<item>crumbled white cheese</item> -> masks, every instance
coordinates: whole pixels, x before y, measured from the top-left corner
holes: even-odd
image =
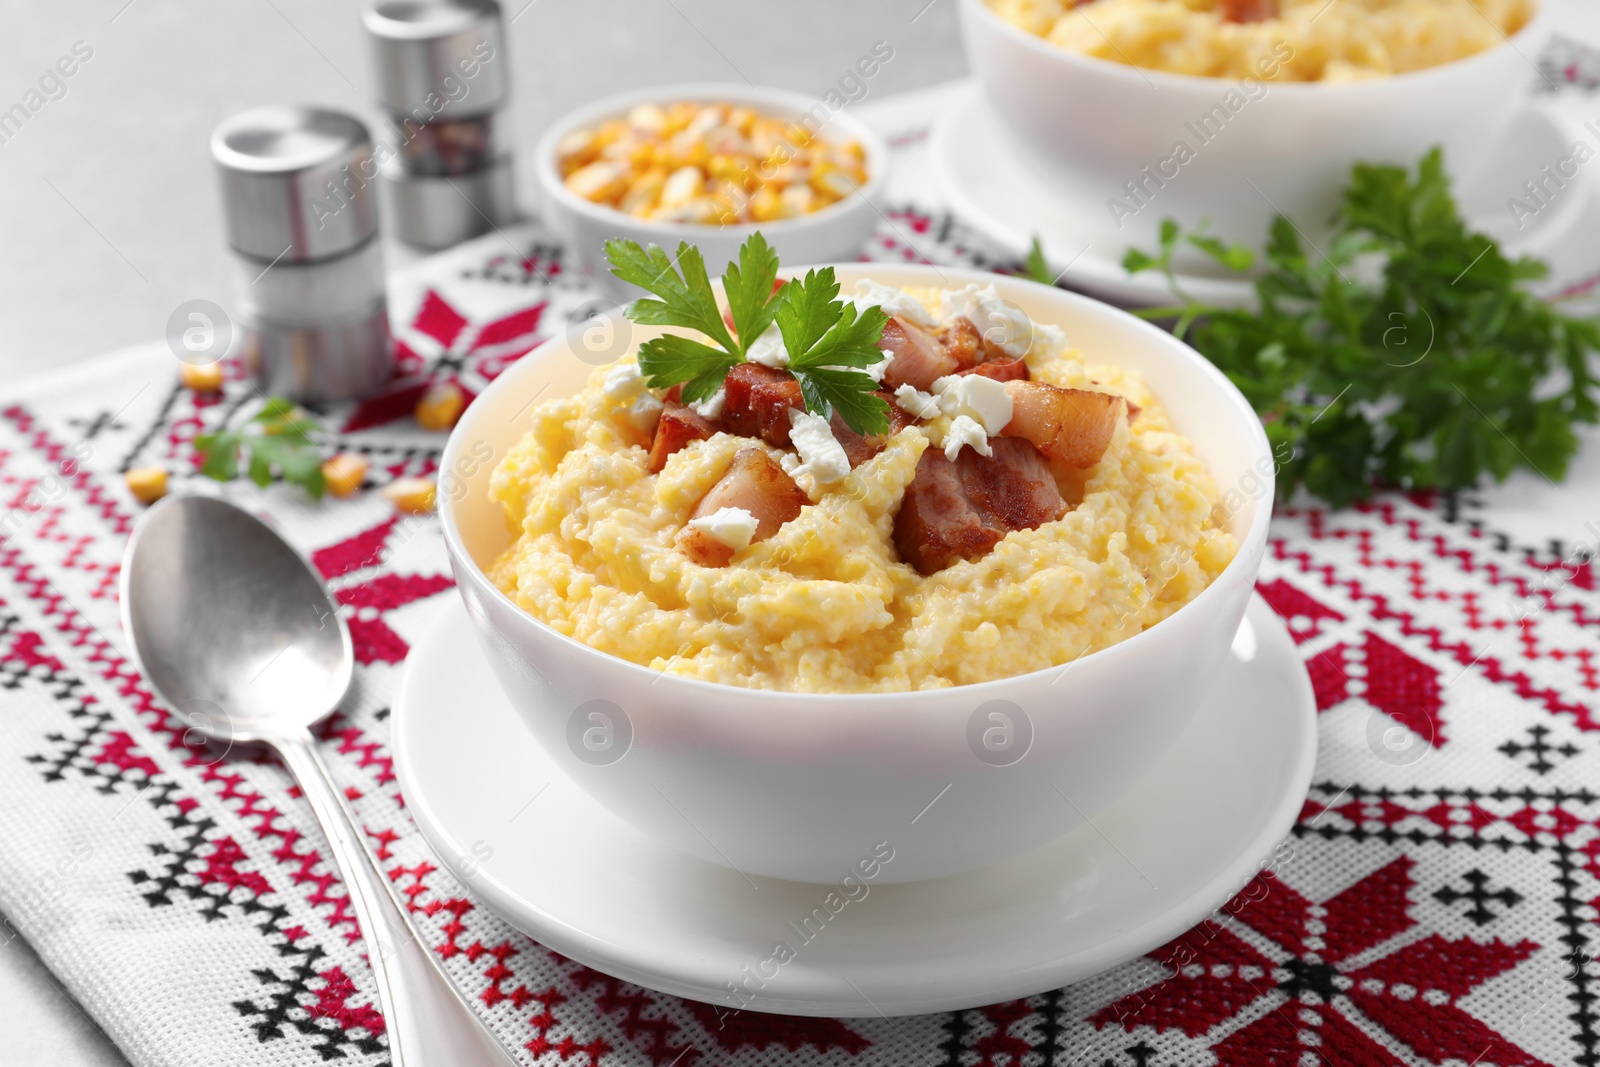
[[[1034,337],[1032,350],[1039,352],[1038,358],[1047,362],[1060,358],[1066,351],[1068,343],[1065,331],[1059,326],[1049,323],[1035,323],[1033,327]]]
[[[983,426],[964,414],[955,418],[948,427],[943,444],[943,449],[947,458],[953,462],[963,446],[970,446],[979,454],[986,457],[992,457],[993,453]]]
[[[881,383],[895,357],[895,353],[887,349],[880,349],[883,359],[877,363],[862,369],[876,381]]]
[[[751,343],[745,357],[751,362],[757,363],[777,369],[783,369],[789,363],[789,356],[780,331],[776,325],[771,325]]]
[[[933,391],[941,411],[947,415],[968,417],[981,425],[989,435],[998,434],[1013,417],[1013,401],[1002,382],[977,374],[943,376],[934,382]]]
[[[943,321],[947,323],[962,317],[970,318],[977,305],[976,293],[979,287],[973,283],[960,290],[943,290],[940,294],[940,310]]]
[[[902,410],[918,419],[930,419],[940,414],[941,409],[938,399],[930,394],[922,392],[909,384],[903,384],[895,390],[895,402]]]
[[[704,419],[713,420],[718,418],[722,412],[726,397],[724,388],[719,388],[710,398],[687,405]]]
[[[858,310],[877,305],[888,315],[898,317],[915,325],[930,328],[938,326],[938,321],[920,301],[896,288],[886,286],[868,279],[857,281],[854,302]]]
[[[758,521],[748,510],[736,507],[724,507],[711,515],[689,520],[688,525],[736,551],[744,549],[750,545],[758,528]]]
[[[647,438],[653,437],[664,406],[662,401],[649,392],[641,392],[628,411],[627,416],[632,424]]]
[[[1014,358],[1020,358],[1030,350],[1036,328],[1029,317],[1017,306],[1003,299],[992,284],[983,286],[971,284],[959,290],[946,290],[941,295],[941,311],[946,322],[965,316],[984,339]]]
[[[790,408],[791,442],[803,461],[793,474],[810,474],[818,483],[825,484],[837,481],[849,474],[850,468],[846,452],[833,436],[828,419],[796,408]]]
[[[604,380],[603,391],[607,397],[617,400],[623,400],[633,397],[645,389],[645,379],[636,362],[621,363],[607,373]]]

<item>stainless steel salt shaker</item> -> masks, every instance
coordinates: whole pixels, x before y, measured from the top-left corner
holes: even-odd
[[[264,392],[306,402],[347,400],[370,392],[390,378],[396,365],[389,329],[374,189],[377,176],[370,135],[362,121],[338,111],[306,106],[267,106],[241,112],[224,121],[212,134],[211,149],[220,174],[227,237],[233,254],[235,310],[244,334],[244,358]]]
[[[503,41],[501,11],[497,0],[366,0],[361,16],[371,39],[378,99],[387,123],[376,150],[386,192],[394,209],[394,224],[401,239],[424,248],[442,248],[486,232],[512,219],[514,212],[512,169],[501,112],[509,96],[510,71]]]

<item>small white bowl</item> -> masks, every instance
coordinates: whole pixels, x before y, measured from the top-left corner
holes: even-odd
[[[797,92],[741,84],[697,83],[659,86],[615,95],[566,115],[543,135],[535,151],[534,167],[544,220],[571,251],[577,267],[617,299],[631,299],[642,294],[611,275],[602,246],[612,238],[625,238],[675,251],[681,240],[699,247],[711,275],[717,276],[752,232],[760,230],[785,263],[824,262],[854,258],[883,216],[877,202],[885,189],[890,156],[881,136],[844,110],[831,112],[820,100]],[[623,116],[636,105],[648,103],[668,104],[679,101],[701,103],[724,102],[751,107],[764,114],[792,122],[811,115],[808,128],[825,139],[859,141],[864,148],[867,181],[857,193],[804,216],[761,223],[714,225],[643,220],[568,191],[560,175],[557,146],[569,132]]]
[[[1239,81],[1143,69],[1063,49],[1004,20],[980,0],[958,0],[969,62],[1012,144],[1015,160],[1078,209],[1079,230],[1103,258],[1118,258],[1127,246],[1154,249],[1161,219],[1172,216],[1189,229],[1209,220],[1211,233],[1255,247],[1263,247],[1273,215],[1284,213],[1313,241],[1319,243],[1357,161],[1412,166],[1434,144],[1444,148],[1446,166],[1459,189],[1485,165],[1537,77],[1531,61],[1548,29],[1547,0],[1532,20],[1505,43],[1465,59],[1410,73],[1355,83],[1262,82],[1241,88]],[[1184,248],[1179,263],[1192,273],[1225,273],[1196,251]],[[1180,165],[1174,149],[1181,140],[1194,156]],[[1112,199],[1121,199],[1135,214],[1112,213]],[[1206,127],[1197,124],[1214,106],[1224,108]],[[1139,198],[1130,197],[1125,182],[1143,183]],[[1527,178],[1537,180],[1538,160],[1529,160]],[[1521,196],[1520,188],[1506,188],[1501,197]]]
[[[1139,635],[1061,667],[974,685],[899,694],[796,694],[715,684],[651,670],[565,637],[516,606],[484,573],[514,539],[503,511],[487,494],[492,469],[529,427],[525,416],[534,399],[569,395],[581,388],[595,364],[563,338],[549,341],[510,367],[469,407],[448,441],[442,460],[439,498],[444,533],[458,587],[500,683],[534,734],[567,774],[606,808],[641,830],[702,859],[752,875],[834,883],[887,847],[895,857],[877,870],[877,881],[910,881],[970,870],[1047,842],[1095,814],[1134,785],[1182,733],[1228,655],[1263,557],[1273,497],[1273,458],[1263,428],[1244,398],[1213,365],[1165,331],[1093,299],[1023,280],[957,269],[852,263],[835,269],[845,291],[867,276],[892,286],[992,285],[1037,321],[1058,323],[1089,359],[1140,370],[1213,475],[1239,545],[1238,555],[1209,588],[1172,616]],[[584,749],[583,732],[607,724],[589,716],[598,709],[609,718],[613,745],[601,756]],[[984,759],[983,731],[1008,727],[994,712],[1010,719],[1015,748]],[[661,332],[636,326],[634,343]]]

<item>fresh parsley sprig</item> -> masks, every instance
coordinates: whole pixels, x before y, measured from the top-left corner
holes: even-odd
[[[193,445],[203,458],[200,472],[218,481],[228,481],[238,476],[242,453],[248,478],[263,488],[277,478],[301,486],[312,498],[321,498],[326,487],[321,467],[323,456],[312,436],[321,432],[321,426],[302,409],[286,399],[275,397],[268,399],[260,411],[239,427],[196,436]]]
[[[1173,255],[1186,243],[1234,271],[1249,270],[1255,258],[1246,250],[1166,222],[1155,254],[1130,249],[1123,264],[1131,272],[1158,270],[1166,273],[1179,304],[1140,312],[1148,318],[1177,318],[1175,329],[1229,376],[1260,414],[1279,464],[1279,490],[1285,499],[1299,486],[1339,507],[1366,497],[1378,486],[1449,490],[1474,486],[1487,474],[1501,481],[1519,467],[1559,480],[1578,447],[1577,424],[1600,422],[1600,392],[1590,358],[1600,350],[1600,321],[1563,314],[1526,287],[1548,273],[1543,262],[1507,256],[1489,237],[1469,231],[1457,212],[1437,148],[1415,168],[1356,165],[1331,236],[1320,248],[1307,250],[1298,230],[1282,216],[1272,224],[1262,272],[1254,283],[1258,307],[1250,310],[1205,305],[1184,295],[1173,271]]]
[[[674,333],[651,339],[640,346],[638,363],[649,387],[663,389],[681,384],[685,402],[701,401],[715,395],[732,367],[746,359],[750,345],[776,322],[790,356],[789,368],[799,381],[808,411],[823,416],[834,410],[857,433],[872,434],[887,431],[887,403],[872,394],[879,384],[859,369],[882,361],[878,343],[887,318],[877,307],[858,313],[853,303],[836,300],[839,288],[831,268],[810,272],[805,279],[777,285],[778,257],[760,233],[753,234],[741,247],[737,262],[729,264],[722,275],[733,331],[724,321],[699,250],[685,242],[671,259],[661,247],[624,240],[610,240],[605,247],[614,275],[655,295],[632,302],[625,312],[635,323],[691,329],[704,337],[704,341]]]

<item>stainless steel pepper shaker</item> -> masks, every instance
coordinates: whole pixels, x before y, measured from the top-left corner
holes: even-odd
[[[371,391],[392,377],[395,361],[389,328],[373,186],[377,177],[370,135],[362,121],[341,112],[307,106],[267,106],[244,111],[224,121],[212,134],[211,149],[220,174],[227,236],[232,252],[236,312],[244,331],[244,358],[264,392],[306,402],[347,400]]]
[[[509,94],[510,73],[503,41],[501,10],[496,0],[366,0],[361,16],[371,39],[378,100],[387,124],[377,149],[380,170],[394,211],[394,223],[400,239],[425,248],[442,248],[486,232],[511,220],[515,213],[511,165],[501,113]]]

